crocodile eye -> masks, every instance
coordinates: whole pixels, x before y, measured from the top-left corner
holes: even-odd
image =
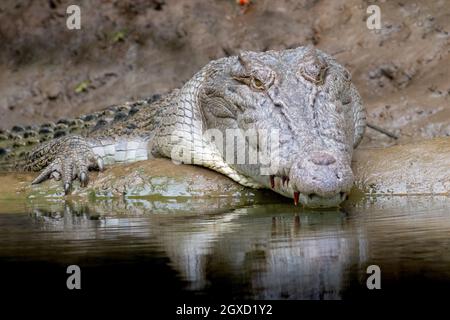
[[[255,90],[262,91],[267,90],[274,82],[275,77],[274,73],[266,73],[268,74],[263,74],[260,76],[242,74],[244,75],[232,75],[233,79],[246,85]],[[260,80],[263,79],[265,80]]]
[[[327,61],[319,56],[318,56],[316,52],[310,49],[305,55],[301,63],[299,73],[304,79],[317,85],[322,85],[325,80],[325,75],[329,67]]]
[[[255,89],[262,90],[264,89],[264,83],[260,80],[254,77],[252,79],[252,85]]]

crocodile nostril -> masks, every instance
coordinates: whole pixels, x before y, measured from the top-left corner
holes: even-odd
[[[317,153],[313,153],[310,158],[310,161],[317,165],[328,165],[332,164],[337,161],[336,160],[333,156],[327,153],[321,152],[315,152]]]
[[[281,102],[277,101],[275,103],[274,101],[274,106],[280,108],[284,107],[284,106]]]

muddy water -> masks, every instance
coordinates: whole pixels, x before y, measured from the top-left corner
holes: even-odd
[[[3,272],[2,288],[22,292],[44,289],[65,292],[67,265],[78,264],[82,271],[82,290],[90,292],[129,293],[144,289],[151,297],[189,298],[326,299],[436,295],[445,294],[450,287],[450,197],[411,197],[384,197],[361,200],[355,203],[346,203],[340,210],[312,211],[296,207],[277,198],[267,199],[265,203],[244,206],[232,205],[218,209],[209,203],[196,211],[183,211],[176,200],[158,204],[156,200],[136,199],[132,201],[98,201],[81,204],[61,201],[38,202],[2,201],[0,205],[0,260]],[[376,264],[381,268],[381,291],[368,290],[366,286],[366,267]]]

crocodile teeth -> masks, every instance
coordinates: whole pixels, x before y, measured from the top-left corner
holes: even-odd
[[[275,185],[274,176],[275,175],[270,175],[270,181],[272,190],[273,189]]]
[[[299,201],[299,192],[294,192],[294,205],[297,206]]]
[[[282,183],[284,187],[286,181],[289,182],[289,181],[288,177],[284,176],[282,178]]]

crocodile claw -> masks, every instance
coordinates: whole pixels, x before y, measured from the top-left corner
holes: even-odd
[[[86,187],[89,181],[88,172],[91,169],[96,169],[102,171],[104,168],[103,160],[95,155],[90,148],[81,148],[81,150],[72,150],[63,154],[59,154],[32,182],[32,184],[38,184],[48,179],[62,180],[63,184],[64,194],[69,194],[71,189],[73,180],[79,179],[81,187]]]
[[[86,187],[88,182],[88,177],[86,173],[87,172],[81,172],[80,177],[80,183],[82,187]]]
[[[68,182],[67,181],[64,185],[64,191],[65,195],[69,194],[71,186],[72,185]]]
[[[102,159],[103,158],[98,157],[97,162],[97,167],[99,171],[103,171],[104,169],[104,163]]]
[[[52,178],[56,181],[62,180],[61,179],[61,174],[57,171],[53,171],[50,176]]]

